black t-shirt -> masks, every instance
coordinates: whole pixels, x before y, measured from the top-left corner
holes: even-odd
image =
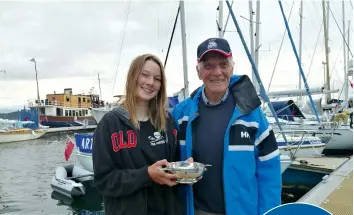
[[[144,153],[144,157],[147,163],[152,164],[159,160],[165,159],[168,155],[168,147],[166,143],[166,138],[164,133],[160,133],[149,121],[140,121],[140,129],[139,133],[140,137],[140,144],[143,149]],[[165,197],[164,186],[155,183],[150,187],[148,187],[147,192],[147,203],[148,215],[167,215],[165,211]]]

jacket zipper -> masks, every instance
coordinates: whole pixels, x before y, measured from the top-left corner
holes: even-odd
[[[134,131],[137,137],[137,142],[139,142],[140,138],[140,136],[138,132],[137,131],[134,126],[130,125],[129,122],[128,123],[125,119],[124,122],[128,127]],[[148,215],[147,214],[147,206],[148,208],[147,203],[148,205],[147,200],[148,202],[147,195],[147,187],[144,188],[145,201],[144,214]]]
[[[225,215],[228,215],[226,203],[225,186],[225,174],[224,169],[225,161],[224,157],[225,159],[225,151],[227,150],[228,152],[228,147],[226,150],[225,148],[224,150],[223,161],[222,172],[223,170],[222,178],[223,176],[223,187],[224,199]],[[236,118],[234,120],[233,118],[235,113],[235,109],[234,108],[233,113],[231,119],[229,122],[229,124],[234,121],[241,116],[234,117]],[[225,135],[228,135],[230,139],[230,131],[231,125],[229,126],[228,124],[228,127],[226,131]],[[229,143],[225,144],[225,139],[224,141],[224,148],[225,146],[225,145],[229,146]],[[236,103],[236,108],[239,109],[238,105]]]

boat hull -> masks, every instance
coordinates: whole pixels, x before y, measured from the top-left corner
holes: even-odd
[[[352,155],[353,153],[353,130],[348,128],[349,129],[337,129],[335,133],[329,141],[326,146],[323,152],[323,154],[328,155]]]
[[[91,180],[93,179],[93,173],[74,165],[68,165],[66,166],[61,166],[57,168],[52,179],[51,186],[53,190],[54,191],[70,198],[80,197],[85,195],[86,191],[84,185],[80,182]],[[84,176],[85,177],[80,177],[80,176]]]
[[[86,170],[93,172],[93,168],[92,155],[90,154],[78,152],[76,152],[76,155],[78,163]]]
[[[326,143],[322,141],[319,137],[307,137],[303,139],[300,137],[296,137],[288,136],[287,134],[287,137],[288,145],[285,141],[282,136],[279,135],[276,139],[277,141],[278,146],[281,153],[282,154],[290,155],[289,150],[291,150],[295,156],[300,157],[314,157],[321,156],[325,147],[326,147]]]
[[[43,130],[19,129],[16,129],[18,130],[14,130],[5,132],[0,132],[0,143],[4,143],[15,142],[30,140],[37,139],[44,135],[47,132]]]

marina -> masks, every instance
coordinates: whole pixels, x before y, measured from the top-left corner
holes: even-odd
[[[5,29],[4,40],[11,45],[10,54],[0,53],[6,61],[0,59],[0,84],[5,89],[0,97],[0,105],[7,104],[4,100],[16,103],[16,108],[0,114],[0,214],[81,214],[104,214],[103,200],[93,184],[94,173],[92,160],[93,134],[104,115],[118,106],[125,96],[123,88],[129,61],[144,49],[165,60],[168,93],[166,107],[170,112],[199,87],[202,80],[200,70],[204,62],[187,62],[191,46],[194,53],[200,39],[199,35],[226,37],[234,51],[229,53],[227,57],[230,61],[222,68],[219,64],[220,74],[213,69],[212,76],[225,76],[223,80],[207,79],[218,87],[228,80],[225,73],[229,68],[241,78],[250,79],[255,89],[254,95],[258,108],[242,112],[243,95],[239,92],[233,92],[235,103],[234,112],[241,112],[227,125],[233,128],[245,126],[256,132],[241,131],[240,137],[234,139],[250,140],[248,145],[229,145],[229,150],[254,151],[260,152],[269,135],[274,133],[276,142],[271,153],[255,156],[256,163],[270,160],[279,154],[282,180],[281,204],[304,203],[320,207],[335,215],[353,215],[353,57],[351,49],[352,19],[347,13],[353,14],[353,4],[347,1],[293,2],[280,1],[264,4],[260,1],[236,2],[226,0],[201,4],[182,1],[170,3],[171,10],[167,12],[167,4],[128,1],[101,6],[86,4],[90,10],[81,13],[91,15],[81,17],[83,21],[75,23],[68,11],[53,7],[52,13],[59,17],[64,26],[76,26],[66,30],[52,29],[55,18],[48,18],[48,24],[40,25],[42,18],[52,14],[29,18],[25,17],[20,23],[29,20],[28,28],[34,32],[37,25],[47,30],[48,38],[38,41],[37,47],[31,46],[32,42],[22,38],[27,44],[16,45],[20,40],[13,35],[6,37],[12,26],[16,31],[16,36],[31,35],[28,31],[21,32],[16,23]],[[128,140],[133,138],[120,131],[111,136],[113,148],[122,145],[131,147]],[[19,76],[23,76],[27,84],[16,83],[16,72],[9,72],[1,67],[8,67],[13,70],[15,62]],[[5,15],[0,17],[0,27],[5,27],[13,20]],[[82,33],[73,42],[67,38],[75,28]],[[215,39],[210,39],[207,50],[219,50]],[[22,46],[26,50],[15,59],[6,59],[15,55],[12,49],[18,50]],[[44,55],[45,44],[59,44]],[[182,119],[188,121],[200,113],[184,114]],[[255,170],[254,181],[267,178]],[[299,13],[290,20],[294,4],[299,9]],[[38,14],[37,10],[29,7],[23,14]],[[173,27],[170,32],[167,28],[168,37],[161,34],[162,28]],[[176,24],[179,20],[179,35],[174,42]],[[117,51],[115,44],[118,37],[122,39],[121,46]],[[155,132],[149,141],[162,137],[160,133]],[[217,18],[210,16],[212,7],[216,8]],[[179,177],[179,181],[198,183],[197,179],[185,180]],[[23,60],[30,66],[32,74],[22,65]],[[228,145],[233,139],[225,135],[224,141]],[[60,37],[63,41],[45,40],[52,37]],[[252,117],[259,107],[261,117]],[[118,15],[124,14],[124,19],[111,20]],[[272,9],[277,7],[280,13],[274,16]],[[197,27],[192,19],[187,17],[199,18]],[[202,174],[204,168],[203,163],[198,170],[198,174]],[[186,145],[187,140],[179,139],[178,143]],[[90,29],[97,21],[100,27]],[[148,36],[156,39],[143,42]],[[247,164],[241,163],[240,173]],[[80,16],[79,12],[72,10],[73,15]],[[167,50],[161,44],[169,42]],[[178,51],[172,50],[168,65],[167,62],[172,47]],[[183,169],[182,175],[193,169]],[[251,118],[247,122],[239,117]],[[265,130],[259,133],[262,124]],[[5,51],[8,44],[2,44]],[[36,82],[36,90],[34,86],[34,74]],[[156,104],[160,101],[155,95]],[[0,8],[0,14],[6,11]],[[18,17],[21,11],[13,15]],[[59,55],[54,50],[64,53]],[[156,31],[157,35],[150,33]]]

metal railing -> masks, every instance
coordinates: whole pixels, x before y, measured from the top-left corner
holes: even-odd
[[[91,103],[78,102],[78,103],[69,102],[51,101],[41,101],[40,104],[40,106],[54,106],[59,107],[76,108],[89,108],[93,106],[93,104]],[[28,101],[28,107],[37,107],[37,100],[33,100],[35,101]]]

